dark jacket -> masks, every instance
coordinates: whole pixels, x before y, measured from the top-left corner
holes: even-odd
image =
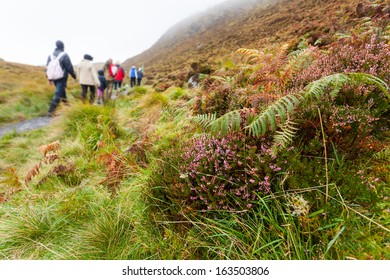
[[[104,75],[104,71],[103,70],[99,70],[98,72],[98,76],[100,83],[99,89],[103,90],[107,88],[107,83],[106,79]]]
[[[62,68],[64,71],[64,77],[59,80],[65,79],[66,80],[68,79],[68,75],[70,75],[75,79],[76,79],[76,75],[72,64],[69,56],[68,55],[67,53],[60,58],[60,64]],[[54,52],[53,51],[53,55],[57,57],[62,51],[63,53],[63,49],[56,48]],[[48,65],[51,60],[51,56],[49,56],[46,65]]]
[[[140,81],[143,77],[143,73],[142,70],[138,70],[137,72],[137,76]]]

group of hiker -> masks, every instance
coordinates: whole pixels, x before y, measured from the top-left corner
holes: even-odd
[[[66,89],[67,81],[69,75],[76,80],[78,75],[79,82],[82,91],[81,96],[83,103],[87,103],[87,95],[89,90],[89,103],[94,104],[96,98],[97,104],[102,104],[107,100],[115,98],[121,89],[126,73],[118,60],[115,64],[111,58],[107,60],[102,69],[97,71],[93,63],[93,58],[90,54],[85,54],[83,60],[77,65],[77,76],[75,72],[69,56],[64,50],[64,43],[61,41],[57,41],[55,50],[48,58],[46,71],[47,77],[50,83],[54,83],[56,89],[48,111],[48,116],[53,116],[55,110],[61,101],[67,104]],[[141,85],[143,74],[143,68],[136,69],[133,65],[129,71],[130,85],[132,87]]]

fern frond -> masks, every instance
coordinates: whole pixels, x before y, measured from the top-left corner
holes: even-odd
[[[23,186],[22,185],[18,176],[15,169],[11,167],[8,168],[0,173],[0,185],[6,185],[8,189],[13,187],[19,189]]]
[[[294,73],[303,68],[308,66],[311,62],[312,63],[315,57],[315,48],[313,47],[305,47],[307,48],[297,50],[288,54],[288,62],[285,68],[286,70],[284,76],[292,75]]]
[[[390,100],[389,87],[384,81],[377,77],[369,74],[363,73],[350,73],[346,74],[340,73],[330,75],[322,78],[309,84],[305,89],[305,99],[310,101],[314,99],[320,99],[321,97],[328,88],[334,88],[330,93],[331,96],[336,96],[343,86],[348,83],[363,83],[372,85],[377,86]]]
[[[388,147],[386,148],[385,148],[373,155],[373,158],[377,160],[380,160],[386,162],[390,162],[390,148]]]
[[[208,114],[204,114],[198,115],[194,117],[192,117],[192,120],[196,123],[200,124],[203,128],[208,128],[210,125],[210,123],[216,120],[216,113],[210,114],[210,113]]]
[[[388,84],[386,82],[379,78],[375,76],[369,74],[361,73],[348,73],[350,74],[346,74],[355,82],[360,83],[364,83],[369,85],[373,85],[377,87],[390,99],[389,88]]]
[[[251,49],[241,48],[237,50],[236,53],[241,54],[244,58],[246,63],[251,64],[256,64],[263,60],[264,54],[264,53],[255,49]]]
[[[278,118],[282,126],[293,112],[297,106],[302,102],[302,96],[297,94],[291,94],[283,97],[276,102],[270,106],[250,123],[245,129],[248,129],[250,134],[257,137],[263,135],[269,131],[274,132],[277,127]]]
[[[210,78],[218,81],[225,82],[225,78],[220,76],[210,76]]]
[[[319,100],[326,90],[328,88],[332,86],[333,86],[334,90],[333,88],[331,95],[333,96],[336,95],[341,88],[341,86],[349,80],[348,76],[344,74],[340,73],[336,74],[335,74],[327,76],[313,82],[306,86],[305,91],[305,99],[311,102],[314,98],[315,99]]]
[[[241,127],[241,115],[242,111],[247,109],[238,109],[240,110],[235,110],[228,113],[215,120],[210,122],[210,127],[213,132],[220,132],[223,134],[227,134],[229,127],[231,131],[239,131]]]
[[[292,121],[291,121],[289,117],[280,127],[280,130],[275,131],[274,139],[274,143],[272,148],[272,152],[275,156],[279,151],[280,149],[284,149],[285,148],[290,144],[292,143],[293,139],[300,128],[296,128],[298,124]]]
[[[248,125],[244,128],[249,130],[249,133],[253,136],[258,137],[269,132],[274,132],[278,126],[284,126],[297,107],[304,101],[308,101],[319,100],[327,91],[332,96],[336,96],[345,84],[350,83],[364,83],[376,86],[390,99],[389,86],[381,79],[372,75],[363,73],[339,73],[324,77],[307,85],[304,91],[298,94],[291,94],[284,96],[271,105],[259,115],[254,117],[250,116],[247,119]],[[227,134],[229,127],[233,130],[240,130],[241,118],[241,113],[248,109],[242,109],[230,112],[219,118],[211,122],[209,126],[215,131],[220,131]]]

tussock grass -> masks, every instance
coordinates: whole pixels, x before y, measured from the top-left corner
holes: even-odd
[[[66,217],[60,217],[56,216],[50,207],[34,207],[30,206],[18,209],[17,211],[7,211],[7,216],[1,220],[0,231],[0,238],[1,242],[0,249],[2,255],[7,259],[34,259],[38,258],[57,259],[61,259],[62,255],[58,247],[60,242],[61,236],[63,236],[66,223]]]

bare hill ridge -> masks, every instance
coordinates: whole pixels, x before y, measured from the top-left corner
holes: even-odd
[[[336,33],[347,32],[356,23],[356,19],[364,15],[358,14],[357,9],[362,0],[273,0],[230,0],[205,12],[188,18],[169,29],[151,48],[140,54],[125,61],[124,64],[127,69],[133,65],[140,66],[145,64],[146,77],[160,83],[167,77],[173,81],[185,81],[191,72],[191,64],[212,64],[216,59],[227,55],[241,47],[260,49],[271,49],[287,43],[293,46],[306,34],[310,34],[310,39],[324,45],[329,44]]]

